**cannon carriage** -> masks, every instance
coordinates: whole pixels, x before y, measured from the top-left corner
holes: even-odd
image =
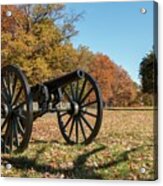
[[[30,138],[32,130],[33,121],[39,117],[49,112],[56,113],[59,126],[62,135],[67,143],[72,145],[75,144],[88,144],[92,142],[99,132],[102,120],[103,110],[102,99],[99,87],[97,83],[92,76],[82,70],[77,70],[75,71],[55,79],[31,86],[28,85],[27,79],[21,69],[14,65],[9,65],[2,68],[1,73],[1,153],[9,153],[13,151],[20,152],[27,148]]]

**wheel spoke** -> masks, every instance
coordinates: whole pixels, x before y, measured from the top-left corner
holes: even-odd
[[[93,86],[86,94],[82,99],[80,102],[81,103],[83,103],[93,90]]]
[[[9,101],[6,96],[8,95],[5,95],[5,94],[2,90],[1,95],[2,101],[4,98],[5,103],[9,103],[7,102]]]
[[[1,81],[2,85],[2,89],[4,93],[5,91],[5,94],[8,98],[9,96],[7,89],[7,86],[3,76],[2,75]]]
[[[71,102],[73,102],[69,95],[68,94],[64,88],[63,91],[66,95],[67,99],[68,97],[69,102],[73,103]]]
[[[94,114],[87,111],[81,110],[82,113],[83,111],[83,113],[93,117],[97,118],[97,115]]]
[[[60,113],[60,117],[62,117],[68,114],[69,113],[65,112],[61,114]]]
[[[7,81],[8,92],[10,97],[11,98],[12,98],[11,87],[10,88],[11,82],[11,81],[10,77],[11,79],[10,74],[8,74],[7,78],[6,82]]]
[[[5,120],[2,125],[1,128],[1,132],[2,132],[8,121],[9,117],[7,116],[5,119]]]
[[[23,114],[19,113],[17,114],[16,115],[16,116],[24,120],[26,120],[26,116]]]
[[[75,122],[76,120],[75,125],[76,123],[76,143],[78,143],[79,132],[78,125],[78,120],[76,118]]]
[[[21,86],[14,100],[12,105],[15,105],[17,102],[20,96],[23,89],[23,87]]]
[[[72,118],[72,116],[70,116],[63,127],[64,130],[68,125],[70,122]]]
[[[18,123],[16,119],[14,118],[13,118],[15,122],[14,125],[14,133],[16,146],[18,147],[19,145],[18,132]]]
[[[7,89],[7,87],[5,79],[2,75],[1,77],[2,89],[3,87],[6,91]]]
[[[78,95],[79,85],[79,81],[77,79],[76,86],[76,100],[78,100]]]
[[[17,79],[18,81],[16,74],[14,77],[14,82],[12,88],[12,94],[13,92],[12,98],[14,98],[16,86],[17,84]]]
[[[97,103],[96,99],[95,101],[93,101],[86,103],[83,105],[81,105],[81,108],[86,107],[93,104]]]
[[[4,138],[3,140],[4,136],[5,135],[1,136],[1,146],[4,146]]]
[[[82,97],[84,91],[87,81],[87,79],[85,79],[83,84],[82,87],[82,88],[79,95],[79,99],[78,100],[80,101]]]
[[[90,130],[93,131],[93,128],[92,127],[83,115],[82,113],[81,116],[81,117],[86,125],[87,125]]]
[[[79,123],[82,133],[83,136],[85,141],[86,141],[86,136],[82,122],[80,118],[79,119]]]
[[[6,151],[6,146],[8,145],[9,137],[11,129],[11,119],[8,123],[6,131],[4,137],[4,147]]]
[[[13,109],[16,110],[20,108],[20,107],[24,106],[25,103],[26,105],[26,101],[25,101],[21,103],[18,104],[20,105],[18,105]]]
[[[10,151],[14,150],[13,149],[13,131],[14,133],[13,129],[14,125],[13,120],[11,120],[11,126],[9,139]]]
[[[75,119],[73,117],[73,119],[69,133],[69,140],[71,137],[74,125]]]
[[[21,122],[19,118],[16,118],[18,125],[18,132],[19,130],[22,136],[25,134],[25,130],[24,130]]]
[[[71,82],[70,86],[72,98],[72,100],[75,100],[75,96],[73,86]]]

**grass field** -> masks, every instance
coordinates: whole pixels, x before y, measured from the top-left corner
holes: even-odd
[[[119,179],[142,180],[151,180],[155,179],[156,175],[154,167],[155,158],[154,157],[153,110],[135,110],[137,111],[123,110],[118,111],[116,110],[105,110],[101,129],[94,142],[87,146],[83,146],[79,145],[75,146],[70,146],[66,144],[60,133],[55,114],[48,114],[41,118],[37,119],[34,123],[32,135],[28,149],[20,154],[2,155],[2,176],[17,177],[35,177],[58,178],[94,179]],[[9,170],[4,167],[9,162],[13,167]],[[146,172],[141,173],[141,168],[145,168]]]

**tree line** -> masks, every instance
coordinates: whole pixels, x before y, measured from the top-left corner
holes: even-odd
[[[1,27],[2,31],[1,35],[2,49],[1,53],[2,57],[2,66],[9,64],[15,64],[19,65],[26,75],[31,85],[53,78],[60,76],[76,69],[80,68],[92,74],[99,84],[101,89],[104,103],[109,106],[121,106],[140,105],[144,94],[152,95],[153,91],[152,89],[149,93],[144,92],[145,89],[137,85],[131,78],[125,69],[112,61],[107,55],[100,53],[93,53],[87,46],[81,45],[76,49],[71,42],[71,38],[77,35],[79,31],[76,30],[75,23],[83,18],[83,13],[67,13],[65,4],[55,4],[49,5],[43,4],[45,5],[36,5],[2,6],[2,18]],[[140,76],[143,82],[149,79],[149,77],[144,79],[144,62],[142,62],[140,66]],[[11,12],[11,16],[6,14],[7,10]],[[152,104],[151,102],[144,104]],[[143,61],[146,61],[144,57]],[[148,85],[145,82],[144,85]]]

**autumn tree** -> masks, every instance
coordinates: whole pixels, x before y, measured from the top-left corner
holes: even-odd
[[[97,54],[92,62],[89,66],[90,72],[95,79],[96,79],[99,84],[102,91],[103,99],[104,102],[108,102],[108,99],[112,97],[113,96],[112,94],[111,85],[113,81],[113,77],[114,65],[109,58],[105,55],[101,54]]]
[[[1,18],[2,16],[1,23],[1,28],[2,34],[5,33],[11,33],[14,38],[14,34],[18,31],[16,30],[21,29],[24,27],[25,27],[25,15],[23,13],[17,6],[13,5],[4,5],[3,7],[2,5],[1,14]]]
[[[52,5],[33,5],[11,6],[2,6],[2,14],[3,18],[2,25],[2,37],[1,35],[2,43],[2,65],[13,64],[18,64],[26,74],[28,78],[30,83],[33,84],[49,78],[52,76],[55,77],[65,72],[73,70],[77,65],[77,59],[78,55],[76,49],[75,50],[70,42],[70,38],[79,32],[75,29],[75,22],[78,21],[82,14],[67,14],[65,11],[65,6],[62,4],[54,4]],[[10,17],[7,17],[6,12],[11,10],[12,14]],[[12,25],[11,29],[9,25]]]
[[[97,54],[94,60],[89,66],[90,70],[90,72],[95,78],[98,82],[102,91],[103,101],[107,104],[111,103],[112,105],[117,106],[125,106],[129,105],[129,103],[135,99],[136,95],[136,89],[132,80],[126,71],[121,67],[112,62],[112,61],[108,56],[101,54]]]
[[[75,22],[81,20],[82,14],[66,13],[65,4],[44,4],[42,5],[29,5],[7,6],[2,6],[2,32],[1,37],[2,45],[2,66],[9,64],[18,64],[28,77],[30,84],[34,84],[43,81],[47,80],[52,77],[56,77],[78,68],[80,68],[92,74],[98,82],[101,88],[104,102],[108,104],[111,99],[115,106],[119,105],[120,106],[128,105],[134,98],[135,91],[132,80],[124,69],[118,66],[107,56],[100,53],[94,54],[88,47],[80,45],[76,50],[71,42],[71,38],[77,34],[78,32],[75,27]],[[8,10],[12,14],[8,17],[6,13]]]
[[[125,70],[120,66],[115,65],[114,78],[114,83],[112,85],[113,99],[114,105],[126,106],[130,105],[131,101],[132,103],[136,97],[137,93],[137,89],[134,83],[129,75],[126,70]]]

